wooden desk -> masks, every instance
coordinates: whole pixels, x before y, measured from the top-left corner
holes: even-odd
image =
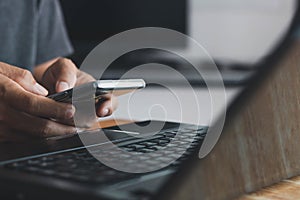
[[[244,195],[237,200],[293,200],[300,199],[300,176],[292,178],[284,180],[279,183],[273,185],[262,189],[256,192],[250,194]]]
[[[116,120],[114,119],[110,119],[108,120],[100,121],[98,122],[100,127],[104,128],[113,126],[118,125],[130,123],[133,121],[120,119]],[[97,126],[96,124],[95,128]]]
[[[279,183],[273,185],[262,189],[250,194],[246,194],[237,199],[238,200],[291,200],[300,199],[300,176],[284,180]],[[124,124],[132,122],[128,120],[118,120],[116,121],[112,119],[108,120],[107,120],[99,122],[100,127],[106,127],[113,126],[117,124]]]

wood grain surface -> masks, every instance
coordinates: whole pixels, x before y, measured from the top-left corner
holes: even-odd
[[[131,123],[133,122],[132,120],[120,119],[111,119],[107,120],[99,121],[97,125],[96,123],[92,128],[92,129],[95,128],[99,128],[99,127],[103,128],[119,125]]]
[[[284,180],[278,183],[268,187],[266,187],[256,192],[254,192],[250,194],[246,194],[237,199],[238,200],[296,200],[300,199],[300,177],[295,177],[290,179]]]
[[[296,42],[280,63],[278,67],[269,74],[264,81],[262,86],[252,95],[246,100],[246,104],[240,109],[238,114],[233,116],[227,123],[217,144],[209,155],[203,159],[197,159],[191,168],[191,172],[182,179],[173,189],[174,192],[168,197],[171,199],[233,199],[279,182],[283,180],[300,174],[300,60],[300,42]],[[242,197],[246,199],[261,199],[283,199],[283,197],[269,191],[283,187],[290,191],[298,191],[289,195],[296,195],[291,199],[300,199],[300,192],[295,188],[299,182],[288,185],[289,181],[284,181],[277,185],[249,195]],[[264,194],[265,198],[261,195]]]

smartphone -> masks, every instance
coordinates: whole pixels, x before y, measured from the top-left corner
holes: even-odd
[[[125,94],[131,92],[136,91],[134,90],[145,88],[146,84],[144,80],[142,79],[123,79],[121,80],[99,80],[91,82],[69,89],[65,91],[49,95],[47,97],[59,102],[70,103],[72,103],[72,101],[81,101],[93,98],[95,99],[95,101],[100,99],[107,94],[111,93],[117,96]]]

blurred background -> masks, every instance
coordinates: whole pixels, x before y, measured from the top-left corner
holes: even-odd
[[[251,75],[257,71],[257,66],[265,57],[269,55],[280,42],[288,29],[295,9],[294,0],[178,0],[75,0],[61,0],[62,7],[68,32],[75,50],[71,58],[79,67],[91,50],[104,40],[120,32],[139,27],[159,27],[168,28],[190,36],[205,48],[216,64],[223,78],[226,88],[227,102],[221,102],[215,105],[211,105],[211,95],[205,86],[203,79],[186,60],[192,60],[199,64],[209,78],[210,83],[217,82],[215,71],[212,70],[211,62],[201,56],[188,41],[175,42],[170,44],[171,48],[184,52],[188,58],[184,59],[172,53],[155,49],[142,49],[130,52],[120,57],[111,64],[102,77],[94,77],[98,79],[118,79],[130,69],[143,64],[148,64],[138,76],[129,76],[125,78],[143,78],[148,83],[164,82],[175,85],[173,93],[163,88],[152,88],[147,85],[147,89],[129,96],[123,96],[119,98],[120,106],[112,117],[137,120],[149,119],[166,120],[206,125],[210,123],[212,118],[217,118],[212,114],[212,110],[222,111],[236,95],[245,84]],[[195,88],[191,91],[184,87],[181,80],[169,73],[159,69],[150,63],[160,63],[171,67],[183,75]],[[97,74],[98,67],[107,67],[105,66],[97,66],[87,72],[93,75]],[[196,94],[197,105],[191,104],[188,99]],[[222,89],[215,87],[214,92],[218,95],[222,95]],[[112,54],[115,47],[107,48],[107,54]],[[178,105],[178,97],[174,98],[174,93],[178,95],[181,102]]]
[[[293,8],[293,0],[287,0],[283,1],[279,0],[199,0],[150,0],[87,0],[60,0],[69,34],[75,50],[71,58],[79,66],[90,51],[102,41],[113,35],[126,30],[141,27],[159,27],[168,28],[189,35],[205,48],[212,57],[221,71],[226,86],[232,86],[243,84],[255,69],[254,64],[267,55],[280,39],[289,24]],[[133,67],[142,64],[152,62],[164,63],[178,70],[187,76],[192,84],[203,84],[202,79],[195,75],[190,66],[176,55],[151,49],[145,49],[130,53],[115,62],[104,75],[103,79],[119,78],[124,72]],[[189,44],[182,42],[173,44],[175,48],[187,52],[190,58],[198,61],[209,72],[209,62],[200,59],[195,50],[191,49]],[[164,74],[155,74],[154,76],[145,78],[154,81],[163,77],[171,82],[181,83]],[[214,82],[214,73],[210,79]]]

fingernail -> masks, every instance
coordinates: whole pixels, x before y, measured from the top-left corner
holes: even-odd
[[[102,117],[108,116],[109,114],[109,110],[110,109],[106,108],[102,111]]]
[[[34,88],[35,92],[41,95],[45,96],[49,93],[48,92],[44,87],[37,83],[34,85]]]
[[[62,82],[58,82],[56,88],[57,92],[65,91],[66,90],[70,88],[68,83],[64,81],[60,81]]]
[[[65,116],[66,114],[66,119],[69,119],[73,117],[75,113],[75,107],[71,105],[69,106],[68,106],[67,110]]]

